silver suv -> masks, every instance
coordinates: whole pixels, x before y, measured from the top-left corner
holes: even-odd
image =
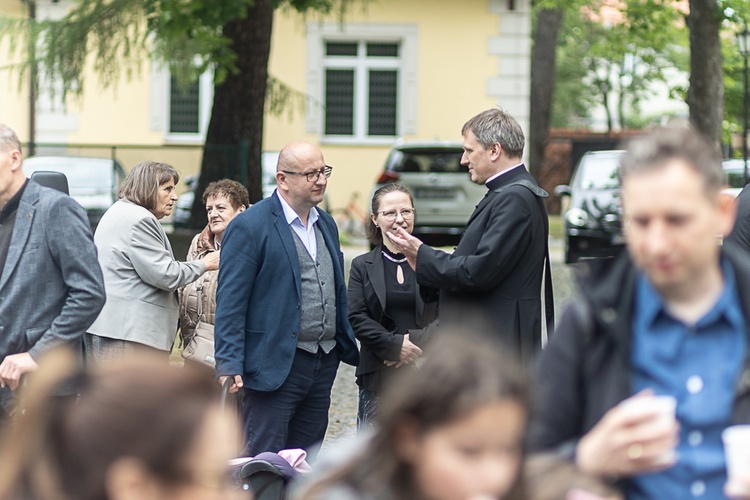
[[[463,150],[460,143],[435,142],[416,142],[396,146],[392,148],[385,163],[384,169],[377,181],[375,189],[389,182],[397,182],[406,186],[412,190],[415,200],[416,216],[414,234],[430,244],[456,244],[464,230],[467,222],[476,205],[486,193],[486,188],[471,182],[467,167],[459,164]]]

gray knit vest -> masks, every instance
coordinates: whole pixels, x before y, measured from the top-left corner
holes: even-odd
[[[319,345],[325,353],[329,353],[336,345],[335,337],[336,327],[336,295],[333,262],[322,235],[316,223],[314,226],[317,252],[317,262],[313,261],[305,246],[295,232],[290,227],[297,250],[301,276],[301,311],[300,332],[298,338],[297,347],[311,353],[317,353]]]

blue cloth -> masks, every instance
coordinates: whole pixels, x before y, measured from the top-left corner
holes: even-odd
[[[227,228],[222,240],[222,253],[218,282],[215,321],[215,356],[217,363],[217,376],[243,374],[244,387],[258,391],[276,391],[290,374],[296,350],[301,318],[301,272],[295,244],[278,197],[272,196],[255,204],[235,217]],[[317,225],[333,261],[336,290],[336,349],[342,362],[356,366],[359,361],[358,348],[349,322],[343,256],[339,246],[338,233],[334,220],[324,210],[318,210],[319,217]]]
[[[680,426],[677,464],[666,471],[633,477],[627,499],[655,499],[724,498],[723,487],[726,480],[725,461],[720,432],[730,424],[735,382],[740,372],[746,349],[746,328],[735,283],[734,272],[727,262],[722,262],[724,288],[715,305],[693,325],[687,325],[669,314],[662,299],[644,275],[640,275],[637,283],[633,332],[632,358],[633,374],[632,382],[634,394],[649,387],[658,395],[671,395],[677,399],[677,416]]]
[[[324,439],[328,424],[328,416],[331,399],[331,391],[339,364],[339,358],[336,349],[327,354],[323,350],[313,353],[297,349],[289,375],[280,388],[270,392],[241,389],[243,409],[242,415],[246,444],[242,456],[256,456],[263,452],[278,452],[283,449],[301,448],[306,451],[310,460],[314,459],[318,450],[318,446]]]

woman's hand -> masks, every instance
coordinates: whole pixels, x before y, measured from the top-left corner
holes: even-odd
[[[398,362],[385,360],[384,362],[387,366],[391,366],[395,365],[398,368],[404,365],[415,362],[422,354],[422,349],[410,341],[408,332],[404,337]]]
[[[215,252],[210,252],[200,260],[206,267],[206,271],[211,271],[219,269],[220,256],[220,252],[214,251]]]

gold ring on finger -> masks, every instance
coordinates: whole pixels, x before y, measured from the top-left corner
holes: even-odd
[[[640,443],[635,443],[630,445],[627,449],[627,454],[629,459],[633,460],[637,460],[643,456],[643,447]]]

